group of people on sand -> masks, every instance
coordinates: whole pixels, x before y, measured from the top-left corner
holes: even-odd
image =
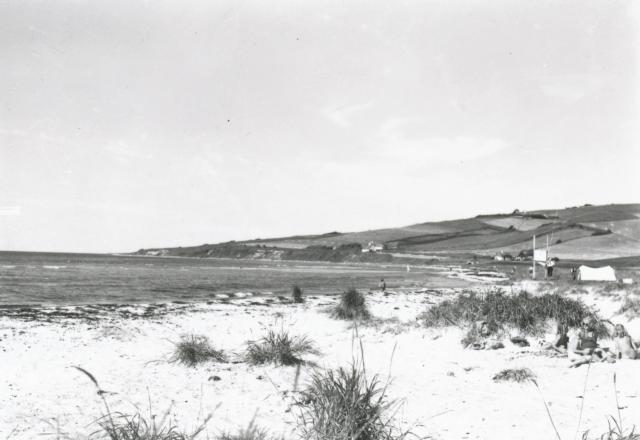
[[[622,324],[616,324],[614,328],[613,344],[609,346],[601,346],[598,341],[597,324],[593,318],[587,317],[582,321],[579,329],[571,329],[565,324],[558,325],[556,340],[546,345],[545,349],[553,351],[563,356],[567,356],[570,361],[570,367],[577,367],[581,365],[596,362],[614,362],[621,359],[640,359],[640,347],[636,347],[630,335]],[[491,350],[500,349],[505,347],[501,340],[491,331],[487,321],[482,321],[476,325],[478,337],[464,345],[468,348],[479,350]],[[522,346],[529,345],[525,338],[510,338],[514,344]]]
[[[599,344],[596,329],[596,324],[594,320],[590,318],[586,318],[582,321],[580,329],[574,329],[566,333],[568,336],[567,351],[567,355],[571,363],[570,367],[577,367],[581,365],[596,362],[614,362],[621,359],[637,359],[639,354],[630,335],[622,324],[616,324],[614,328],[613,343],[610,347],[604,347]]]

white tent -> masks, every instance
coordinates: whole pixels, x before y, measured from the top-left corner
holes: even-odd
[[[581,281],[617,281],[615,271],[611,266],[607,266],[596,268],[590,267],[583,265],[578,268],[577,279]]]

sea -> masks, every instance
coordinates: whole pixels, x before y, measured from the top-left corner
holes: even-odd
[[[0,306],[32,305],[153,304],[172,302],[200,302],[210,300],[220,294],[250,293],[254,295],[289,295],[294,284],[300,286],[307,295],[335,294],[351,287],[362,289],[376,289],[381,278],[384,278],[388,289],[401,288],[424,288],[459,287],[467,284],[463,280],[452,277],[447,268],[434,266],[411,266],[392,264],[363,264],[198,258],[175,258],[122,255],[15,252],[0,252]]]

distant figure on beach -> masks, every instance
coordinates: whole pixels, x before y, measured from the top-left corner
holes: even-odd
[[[591,318],[585,318],[582,323],[580,330],[573,330],[569,338],[568,349],[568,356],[571,363],[570,367],[577,367],[584,364],[594,362],[605,362],[603,361],[615,362],[615,359],[609,353],[598,346],[597,337],[595,330],[595,324]]]
[[[386,283],[384,279],[385,278],[381,278],[381,279],[378,285],[379,289],[383,292],[387,291],[386,290]]]
[[[486,321],[482,321],[479,325],[478,335],[479,339],[466,347],[477,350],[494,350],[504,348],[504,344],[492,334],[488,324]]]
[[[567,354],[568,344],[569,344],[568,327],[566,324],[558,324],[557,328],[556,337],[553,343],[548,343],[544,348],[548,350],[552,350],[558,353],[565,355]]]
[[[633,341],[623,325],[621,324],[616,324],[614,332],[614,353],[617,359],[638,359],[638,354],[633,345]]]
[[[576,281],[577,279],[577,268],[573,267],[571,270],[571,276],[573,281]]]
[[[549,259],[548,259],[545,264],[546,273],[545,274],[545,279],[551,278],[553,275],[553,268],[554,270],[555,263],[553,260]]]

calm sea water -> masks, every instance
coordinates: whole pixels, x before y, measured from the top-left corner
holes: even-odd
[[[440,287],[460,285],[461,281],[448,278],[435,268],[415,267],[407,274],[405,266],[391,265],[336,264],[305,262],[291,262],[221,259],[164,258],[75,254],[0,252],[0,305],[42,304],[70,305],[77,304],[121,303],[159,303],[173,301],[200,301],[209,299],[220,293],[251,292],[255,294],[270,292],[277,294],[288,294],[293,284],[299,284],[307,294],[337,293],[347,287],[376,288],[379,278],[384,277],[389,288],[400,286],[417,286]]]

